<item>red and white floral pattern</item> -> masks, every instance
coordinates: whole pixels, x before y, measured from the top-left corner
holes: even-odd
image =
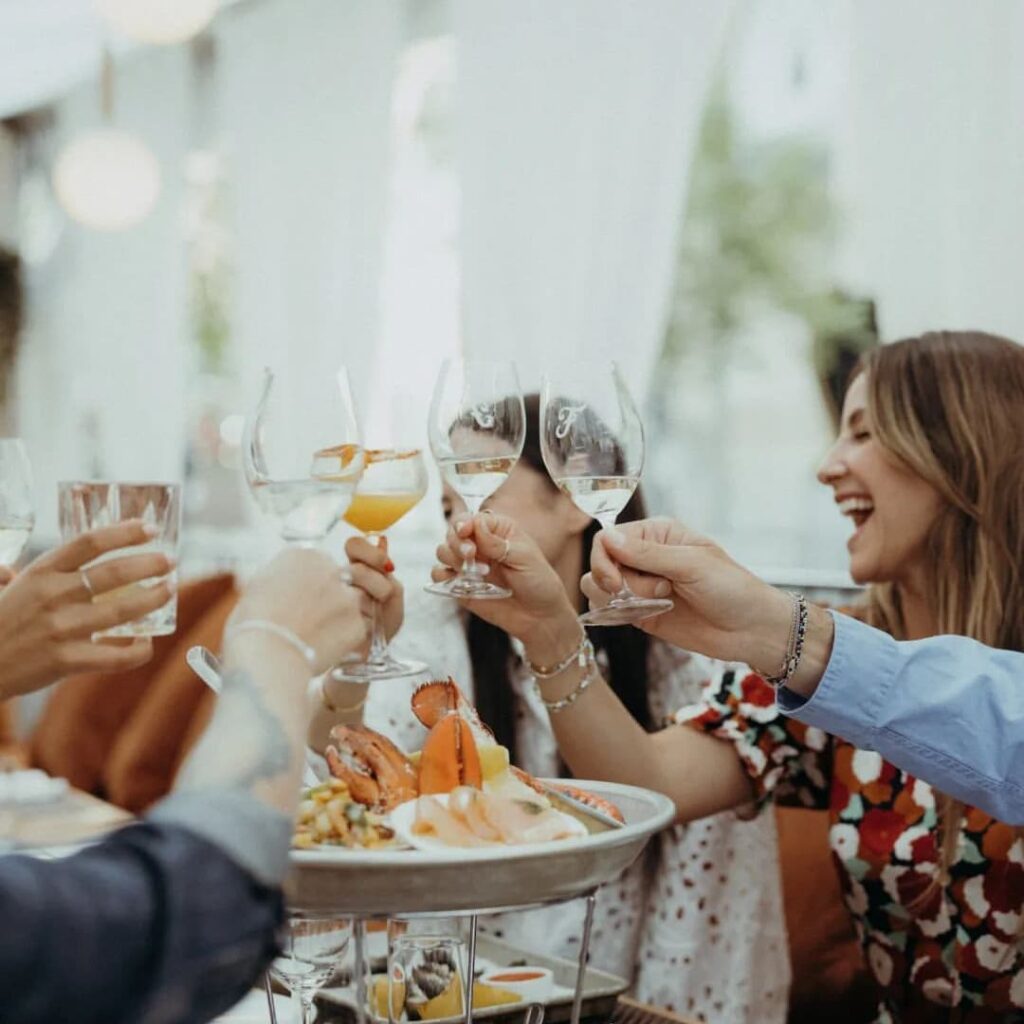
[[[939,836],[935,796],[931,787],[869,752],[769,710],[775,696],[770,686],[752,672],[730,668],[707,690],[698,714],[694,707],[683,709],[676,720],[733,743],[761,798],[776,797],[830,810],[830,840],[845,899],[855,921],[868,964],[883,993],[877,1024],[915,1024],[942,1020],[965,1024],[1024,1021],[1024,961],[1021,943],[1024,921],[1024,846],[1015,829],[974,808],[967,809],[948,886],[937,885]]]

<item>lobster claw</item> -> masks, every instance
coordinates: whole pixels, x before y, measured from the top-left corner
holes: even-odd
[[[457,713],[449,713],[440,718],[429,733],[423,747],[419,763],[418,789],[421,795],[448,793],[460,785],[481,788],[483,784],[483,774],[479,752],[470,724]]]

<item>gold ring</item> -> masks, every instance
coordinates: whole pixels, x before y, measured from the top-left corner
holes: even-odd
[[[511,544],[509,540],[505,537],[504,542],[505,546],[502,555],[498,558],[499,563],[504,564],[507,558],[510,551]]]

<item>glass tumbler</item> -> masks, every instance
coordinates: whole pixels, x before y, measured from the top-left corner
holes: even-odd
[[[156,552],[177,558],[181,519],[181,487],[175,483],[60,482],[59,487],[59,522],[62,539],[68,541],[83,533],[125,521],[137,519],[156,528],[157,535],[147,543],[106,553],[83,568],[128,555]],[[103,631],[99,636],[137,637],[170,635],[176,630],[177,596],[176,591],[163,606],[140,619]],[[155,586],[162,578],[153,578],[97,595],[95,601],[109,600],[129,588]],[[170,579],[175,583],[176,575],[172,572]]]
[[[388,921],[388,973],[387,1002],[388,1018],[391,1024],[406,1024],[410,1021],[462,1017],[464,1013],[466,993],[466,944],[462,939],[457,921],[422,919],[408,922]]]

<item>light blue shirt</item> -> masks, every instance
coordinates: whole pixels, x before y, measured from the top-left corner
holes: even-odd
[[[961,636],[943,636],[912,642],[897,642],[887,634],[834,611],[835,633],[833,650],[826,672],[812,696],[806,700],[782,686],[778,692],[778,706],[784,713],[863,748],[876,751],[891,763],[940,790],[1011,825],[1024,825],[1024,654],[993,649]]]

